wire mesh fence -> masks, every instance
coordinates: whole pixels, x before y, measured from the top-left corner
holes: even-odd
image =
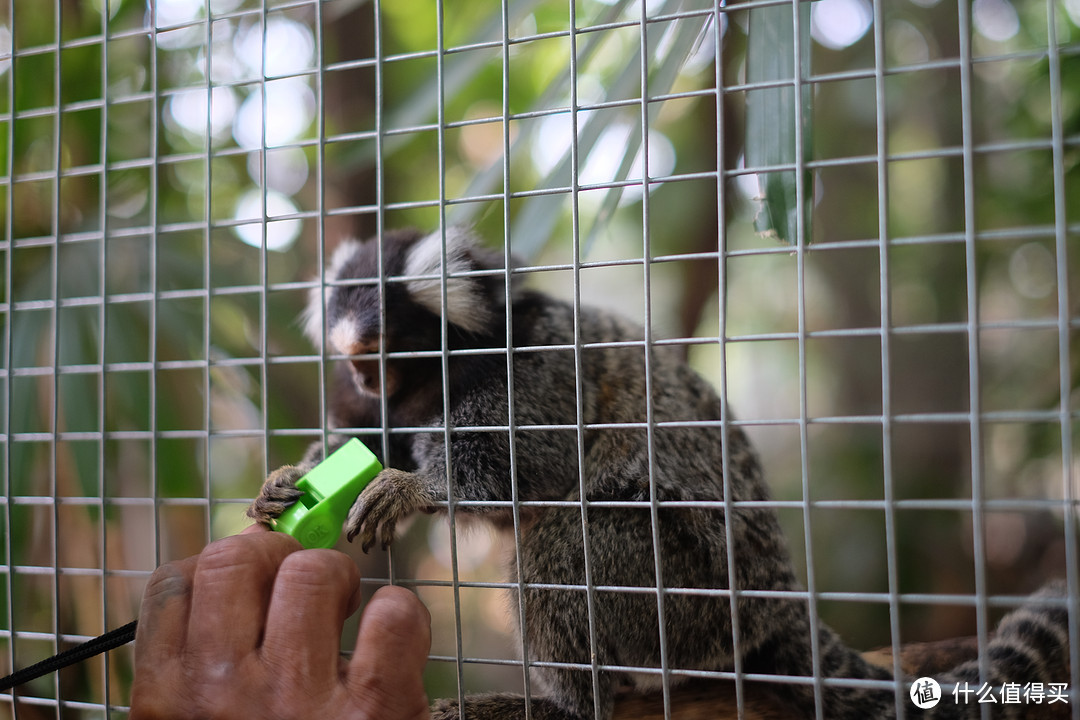
[[[0,669],[24,666],[132,620],[151,570],[244,527],[244,510],[267,474],[326,438],[335,364],[348,358],[304,338],[298,317],[309,296],[329,288],[323,269],[343,238],[379,235],[393,228],[471,226],[492,247],[515,256],[517,280],[585,306],[607,307],[644,326],[645,345],[680,354],[725,397],[725,426],[742,428],[757,448],[810,608],[856,648],[976,635],[984,646],[995,619],[1050,577],[1067,577],[1074,607],[1080,590],[1076,561],[1077,387],[1080,383],[1077,243],[1080,142],[1080,5],[1073,0],[821,0],[800,9],[782,2],[378,0],[4,0],[0,5],[0,187],[3,199],[3,554]],[[343,546],[360,563],[368,590],[392,580],[415,588],[436,618],[426,687],[432,698],[492,690],[538,693],[523,668],[504,568],[521,534],[462,528],[466,502],[445,518],[418,518],[385,554]],[[0,696],[0,713],[24,718],[125,714],[134,660],[128,647]],[[790,73],[762,80],[746,62],[763,33],[753,14],[780,7],[792,23]],[[756,157],[746,108],[768,94],[793,111],[794,126],[777,123],[772,141],[792,144],[790,161]],[[788,184],[796,207],[787,243],[755,224],[769,178]],[[401,428],[366,428],[384,449]],[[504,498],[516,513],[544,509]],[[509,329],[500,354],[515,357]]]

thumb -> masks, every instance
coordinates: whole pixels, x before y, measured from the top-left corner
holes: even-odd
[[[428,702],[423,686],[422,676],[431,644],[430,613],[416,595],[400,586],[386,586],[378,590],[363,610],[356,647],[347,669],[346,688],[358,708],[384,720],[416,720],[429,717]]]

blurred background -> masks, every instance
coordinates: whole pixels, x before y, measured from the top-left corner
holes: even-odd
[[[598,1],[362,0],[6,0],[0,4],[0,185],[3,225],[3,477],[0,672],[27,665],[133,619],[149,571],[244,526],[243,510],[269,469],[295,461],[322,432],[326,370],[295,322],[326,254],[345,236],[368,236],[383,228],[472,222],[494,248],[508,241],[536,286],[569,298],[577,254],[582,299],[652,323],[657,338],[681,339],[693,365],[723,391],[760,450],[776,499],[815,503],[781,511],[797,566],[819,592],[887,592],[891,560],[900,592],[972,595],[980,575],[989,594],[1019,595],[1066,571],[1065,499],[1074,499],[1078,473],[1080,332],[1080,0],[820,0],[811,4],[802,147],[811,174],[802,191],[813,209],[798,248],[755,229],[762,167],[747,159],[746,102],[762,90],[746,80],[751,11],[732,4],[717,16],[705,0]],[[479,528],[460,534],[454,573],[445,521],[420,518],[387,555],[352,553],[370,579],[414,580],[436,619],[433,655],[498,660],[516,657],[502,591],[453,584],[501,582],[505,541]],[[127,704],[132,659],[128,647],[25,686],[18,704],[19,717],[104,717]],[[827,597],[818,604],[823,618],[859,649],[891,644],[888,604]],[[970,604],[903,603],[900,643],[975,634],[976,614]],[[464,664],[467,691],[521,687],[521,670],[509,663]],[[428,670],[431,697],[457,694],[456,663],[435,661]],[[647,129],[643,132],[642,85],[648,86]],[[972,515],[973,483],[984,510]]]

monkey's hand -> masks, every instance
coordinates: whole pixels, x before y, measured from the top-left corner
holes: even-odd
[[[301,490],[296,488],[296,482],[306,474],[304,470],[294,466],[286,465],[276,470],[265,480],[258,497],[254,500],[247,510],[246,515],[257,522],[269,525],[270,521],[277,518],[303,494]]]
[[[417,510],[427,510],[435,504],[436,500],[427,489],[419,475],[394,469],[385,469],[367,486],[350,509],[346,523],[347,537],[350,542],[356,537],[360,537],[362,550],[366,553],[378,540],[385,550],[392,542],[397,522]]]

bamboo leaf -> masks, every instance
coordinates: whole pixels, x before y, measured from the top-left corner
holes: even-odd
[[[810,24],[810,3],[802,2],[798,5],[799,18],[798,41],[799,63],[795,61],[796,51],[794,14],[792,4],[756,8],[750,11],[747,54],[747,80],[750,84],[779,83],[771,87],[750,90],[747,94],[746,166],[751,168],[800,167],[810,156],[810,137],[812,114],[812,94],[810,85],[805,81],[809,74]],[[755,219],[755,227],[760,234],[791,244],[798,243],[799,199],[797,170],[772,170],[758,173],[761,207]],[[811,173],[807,171],[803,174],[802,201],[804,237],[808,239],[813,194]],[[796,127],[801,122],[802,132],[802,158],[797,147]],[[803,81],[797,100],[794,84],[795,71]]]
[[[385,122],[390,127],[415,127],[432,121],[437,115],[439,96],[439,78],[433,77],[411,94],[408,100],[388,113]],[[462,61],[448,66],[442,79],[444,90],[443,97],[448,99],[457,96],[490,62],[482,53],[466,54]],[[476,45],[500,40],[502,33],[502,19],[500,13],[492,13],[484,24],[469,41],[466,45]],[[363,143],[343,155],[343,163],[348,167],[368,167],[375,163],[375,144]],[[512,24],[517,22],[530,13],[541,0],[520,0],[514,4],[510,20]],[[383,140],[383,154],[388,157],[410,141],[410,135],[390,135]]]
[[[532,257],[548,238],[554,223],[558,218],[563,195],[534,197],[527,203],[523,213],[530,212],[529,218],[516,220],[513,233],[515,253],[522,257]],[[502,157],[475,176],[466,191],[466,196],[480,195],[492,192],[503,179]],[[560,160],[538,184],[538,188],[550,189],[569,185],[569,166],[570,154],[568,149]],[[564,76],[551,83],[533,104],[534,109],[551,107],[557,98],[569,95],[570,85],[568,76]],[[586,65],[600,46],[603,38],[601,32],[582,36],[583,42],[579,45],[577,63],[579,67]],[[478,204],[471,203],[454,206],[451,210],[451,223],[465,224],[473,220],[480,209]],[[518,134],[511,146],[511,157],[515,157],[520,148],[526,148],[534,139],[538,124],[526,125],[524,131]],[[601,24],[613,22],[626,10],[632,0],[617,0],[595,21]],[[596,138],[581,137],[578,143],[589,142],[590,149]],[[638,60],[637,54],[627,65],[628,70],[636,67]],[[613,94],[612,86],[607,86],[608,95]]]
[[[512,229],[515,251],[529,258],[546,242],[561,215],[560,208],[566,196],[562,193],[531,198],[516,219]],[[650,74],[648,86],[651,95],[662,95],[670,91],[681,69],[698,47],[695,37],[699,36],[707,20],[697,22],[683,21],[672,47]],[[578,161],[582,166],[608,126],[600,115],[583,113],[579,115],[578,140]],[[606,86],[608,97],[628,97],[640,84],[640,47],[627,62],[624,69],[615,80]],[[537,187],[548,189],[570,186],[571,151],[568,147],[560,160]],[[626,143],[616,179],[625,179],[641,146],[641,123],[632,123],[637,127]],[[660,32],[649,32],[647,45],[650,58],[655,58],[664,34]],[[677,13],[684,4],[679,0],[669,0],[657,11],[661,14]],[[605,200],[607,205],[616,204],[624,189],[620,187],[607,190]],[[597,232],[595,227],[586,233],[582,254],[586,254]],[[599,223],[606,220],[604,207],[594,222]],[[628,112],[637,115],[636,107]]]
[[[683,21],[670,42],[671,51],[667,52],[657,64],[651,75],[648,85],[651,96],[661,94],[671,89],[688,58],[698,51],[704,35],[710,29],[711,17],[698,22]],[[616,211],[626,191],[626,186],[617,186],[607,190],[599,210],[594,218],[582,251],[586,253]],[[640,124],[633,122],[627,143],[627,147],[614,178],[620,181],[629,179],[637,153],[637,148],[642,145],[642,130]],[[650,124],[658,112],[655,105],[649,112]]]

